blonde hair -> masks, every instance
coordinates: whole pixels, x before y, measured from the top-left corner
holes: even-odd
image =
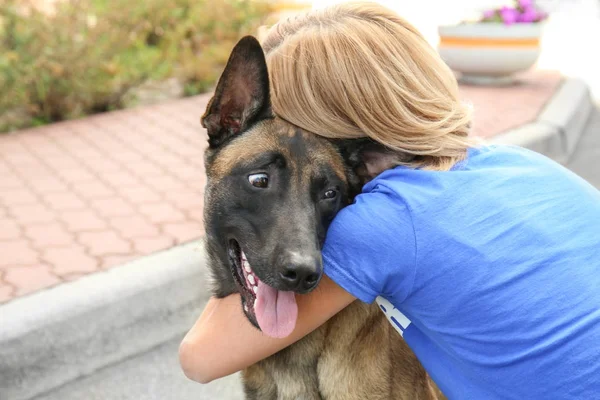
[[[280,117],[306,130],[328,138],[340,139],[368,137],[403,156],[410,155],[409,159],[399,157],[397,163],[417,168],[448,170],[457,162],[465,158],[467,149],[472,143],[468,136],[471,119],[470,109],[459,100],[457,81],[451,71],[418,31],[395,13],[375,3],[347,3],[312,11],[281,21],[268,32],[263,43],[271,76],[273,109]]]

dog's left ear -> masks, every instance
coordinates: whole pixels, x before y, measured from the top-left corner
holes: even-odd
[[[273,117],[269,95],[269,77],[264,53],[260,44],[257,39],[251,36],[246,36],[237,43],[232,52],[225,68],[219,80],[213,97],[208,104],[206,111],[201,120],[202,126],[207,129],[209,138],[209,147],[216,148],[232,137],[243,132],[260,120]]]

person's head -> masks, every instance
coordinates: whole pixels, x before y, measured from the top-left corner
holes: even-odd
[[[333,139],[370,138],[394,151],[393,163],[429,169],[446,170],[464,157],[471,142],[468,136],[471,118],[470,109],[459,100],[458,87],[455,77],[436,52],[416,29],[392,11],[374,3],[349,3],[308,12],[280,22],[269,31],[263,42],[272,83],[272,99],[274,111],[282,118],[308,131]]]

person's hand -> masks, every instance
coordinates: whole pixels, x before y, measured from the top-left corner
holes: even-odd
[[[293,332],[287,337],[280,339],[268,337],[251,325],[242,312],[240,294],[234,294],[222,299],[211,298],[200,317],[182,341],[179,350],[180,365],[188,378],[203,383],[235,373],[279,351],[307,335],[355,300],[355,298],[324,275],[317,289],[307,295],[296,295],[298,307],[298,318]]]

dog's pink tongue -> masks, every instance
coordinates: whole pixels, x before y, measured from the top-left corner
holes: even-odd
[[[259,281],[254,309],[258,324],[263,332],[270,337],[279,338],[283,338],[291,334],[295,327],[298,311],[294,293],[287,291],[280,291],[265,284],[261,281]]]

